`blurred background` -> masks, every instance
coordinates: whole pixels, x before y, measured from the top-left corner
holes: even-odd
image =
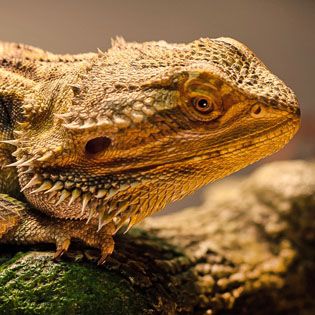
[[[297,136],[280,152],[244,170],[241,175],[267,161],[283,159],[312,159],[315,155],[315,107],[313,103],[315,84],[314,34],[315,30],[315,0],[309,0],[163,0],[150,1],[146,0],[93,0],[85,1],[79,0],[55,1],[30,0],[24,1],[12,0],[8,1],[0,0],[0,40],[24,43],[57,53],[76,53],[94,51],[98,48],[105,50],[110,47],[110,38],[120,35],[129,41],[165,40],[171,42],[188,42],[203,37],[215,38],[223,36],[232,37],[244,43],[251,48],[270,69],[295,91],[299,99],[302,113],[302,126]],[[193,195],[170,206],[169,211],[202,202],[202,192],[198,191]]]

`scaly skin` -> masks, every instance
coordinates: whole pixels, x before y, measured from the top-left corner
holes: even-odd
[[[169,44],[165,42],[127,43],[118,37],[110,51],[77,55],[56,55],[28,46],[0,42],[0,135],[2,142],[0,148],[0,162],[3,167],[0,177],[0,243],[27,243],[50,242],[57,244],[56,258],[66,251],[72,239],[79,239],[88,245],[101,249],[101,264],[113,250],[114,244],[111,236],[127,222],[129,228],[147,216],[161,209],[168,203],[183,197],[205,184],[221,178],[279,150],[293,137],[299,126],[299,108],[294,94],[284,83],[271,73],[253,53],[241,43],[229,38],[201,39],[188,44]]]

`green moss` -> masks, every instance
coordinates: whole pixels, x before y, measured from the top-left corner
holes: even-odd
[[[6,262],[0,266],[0,314],[82,314],[86,315],[91,314],[143,314],[144,309],[147,309],[144,298],[138,292],[127,289],[119,275],[91,264],[59,262],[61,263],[55,263],[51,261],[51,256],[46,254],[21,254]]]
[[[0,272],[5,269],[5,268],[19,259],[25,255],[25,254],[21,252],[17,252],[12,258],[12,254],[1,254],[0,257]]]

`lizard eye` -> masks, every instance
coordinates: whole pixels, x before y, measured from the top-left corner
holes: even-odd
[[[208,114],[213,111],[214,107],[212,102],[206,98],[196,97],[194,98],[192,98],[191,102],[196,111],[197,111],[202,114]]]
[[[191,80],[187,80],[180,91],[183,102],[182,110],[188,115],[191,120],[198,121],[208,122],[213,121],[220,117],[223,113],[222,98],[215,83],[214,83],[208,78],[192,78]]]
[[[98,137],[88,141],[85,146],[85,150],[87,154],[93,155],[104,151],[109,147],[111,143],[111,139],[110,139],[106,137]]]

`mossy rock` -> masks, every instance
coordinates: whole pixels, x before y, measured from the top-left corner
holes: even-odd
[[[97,266],[91,263],[83,263],[62,261],[57,263],[52,261],[52,253],[44,252],[30,252],[26,253],[20,253],[10,258],[9,257],[0,259],[0,314],[82,314],[86,315],[91,314],[138,314],[151,313],[146,304],[144,298],[141,293],[130,289],[123,283],[126,281],[113,272]]]

